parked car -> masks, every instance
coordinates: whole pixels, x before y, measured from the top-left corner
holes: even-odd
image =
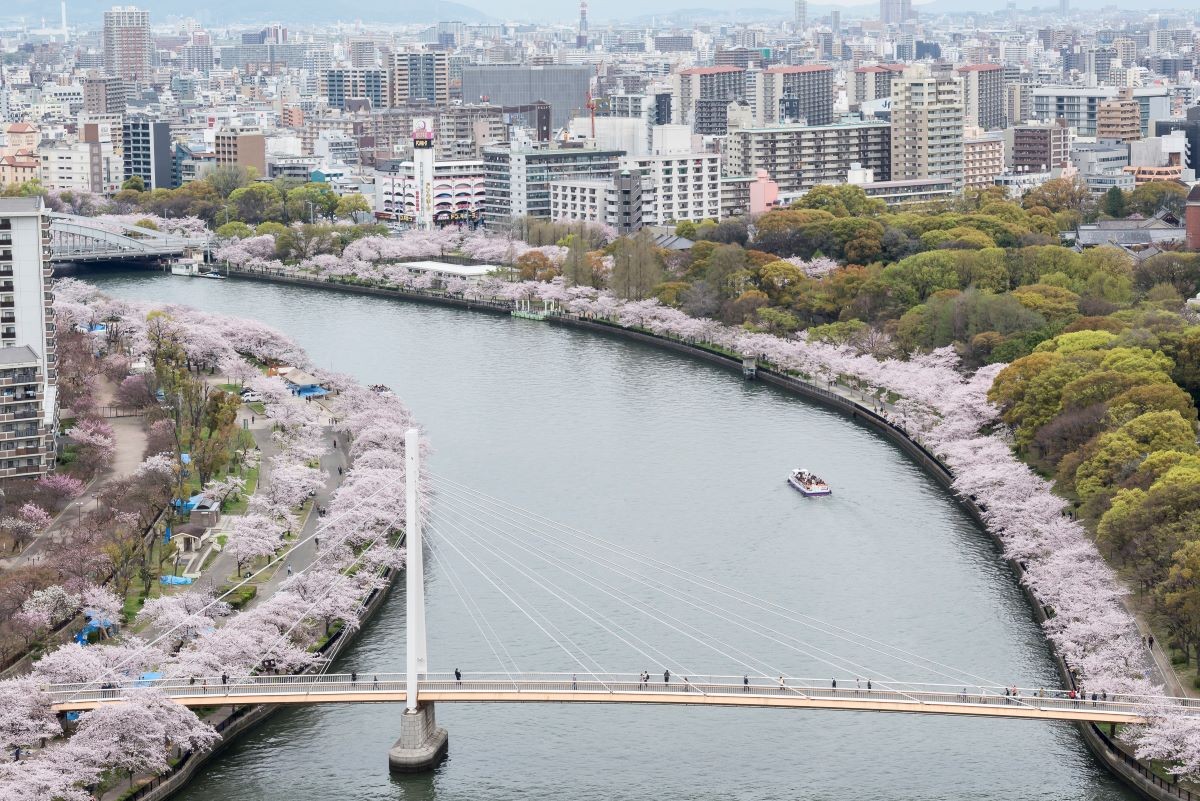
[[[264,396],[260,393],[254,392],[250,392],[242,394],[242,401],[245,403],[260,402],[264,400]]]

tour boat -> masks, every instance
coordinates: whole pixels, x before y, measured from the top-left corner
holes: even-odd
[[[822,496],[831,494],[831,489],[823,480],[814,474],[802,468],[795,468],[789,475],[787,481],[794,488],[806,496]]]

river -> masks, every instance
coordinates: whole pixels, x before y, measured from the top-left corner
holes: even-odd
[[[789,607],[1004,684],[1058,686],[1048,648],[1011,576],[989,541],[944,492],[889,443],[840,416],[711,366],[631,343],[528,321],[363,296],[234,280],[201,280],[148,272],[95,272],[83,276],[114,296],[177,303],[264,321],[295,337],[317,364],[392,387],[412,408],[433,442],[432,469],[465,485]],[[365,801],[377,799],[595,799],[1128,799],[1133,797],[1095,761],[1068,723],[780,710],[512,705],[441,705],[436,714],[450,734],[450,757],[431,775],[390,778],[385,753],[398,734],[400,708],[386,704],[284,709],[200,772],[180,801]],[[443,572],[430,564],[426,582],[431,669],[495,670],[499,668]],[[578,668],[535,627],[488,594],[483,579],[459,572],[473,586],[515,661],[525,670],[572,671]],[[404,598],[396,591],[337,666],[341,671],[404,671]],[[576,622],[570,635],[610,670],[662,672],[601,629]],[[795,675],[827,676],[831,669],[763,640],[697,618],[696,626],[712,629]],[[819,471],[836,490],[830,499],[804,499],[784,485],[785,472],[798,464]],[[669,653],[717,674],[743,671],[694,641],[671,641]],[[624,622],[647,636],[671,639],[644,622]],[[933,679],[889,662],[892,675]],[[822,639],[820,647],[836,650],[844,644]]]

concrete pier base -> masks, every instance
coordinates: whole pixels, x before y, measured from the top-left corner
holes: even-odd
[[[433,769],[444,757],[448,748],[448,734],[445,729],[437,727],[433,703],[424,703],[415,712],[405,711],[402,717],[400,738],[388,752],[389,769],[394,772],[407,773],[421,772]]]

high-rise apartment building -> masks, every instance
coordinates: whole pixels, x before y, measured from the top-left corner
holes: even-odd
[[[808,5],[807,0],[795,0],[794,17],[795,31],[804,31],[807,27],[807,17]]]
[[[911,0],[880,0],[880,18],[884,25],[898,25],[903,22],[914,19],[916,15],[913,9]]]
[[[124,163],[124,180],[140,176],[146,189],[171,188],[173,181],[173,151],[169,122],[156,121],[143,117],[128,117],[122,123],[122,148]]]
[[[1005,172],[1004,141],[1002,134],[995,132],[987,132],[977,126],[967,126],[964,136],[964,188],[983,189],[994,185],[995,179]]]
[[[327,98],[328,106],[337,109],[345,109],[349,100],[360,99],[368,99],[375,108],[384,106],[388,101],[388,71],[380,68],[376,69],[333,68],[321,71],[320,82],[320,93]]]
[[[1096,133],[1097,140],[1115,140],[1124,142],[1136,141],[1142,138],[1141,123],[1141,106],[1133,97],[1132,89],[1124,87],[1118,97],[1100,103],[1097,114]]]
[[[746,70],[733,66],[709,66],[684,69],[679,74],[679,123],[691,125],[696,133],[711,135],[724,135],[727,127],[727,108],[729,103],[743,99],[746,94]]]
[[[449,103],[449,60],[445,51],[394,52],[390,57],[389,76],[389,106],[396,107],[419,102],[445,105]]]
[[[53,471],[55,460],[55,437],[57,426],[57,387],[56,332],[52,306],[49,219],[45,216],[41,197],[0,198],[0,479],[39,477]]]
[[[833,68],[827,65],[797,65],[793,66],[771,66],[757,75],[756,93],[761,93],[761,105],[763,122],[769,124],[780,122],[805,122],[811,125],[825,125],[833,122]]]
[[[891,177],[892,181],[937,178],[951,179],[961,189],[964,172],[964,111],[961,79],[934,77],[914,69],[893,80],[892,103]]]
[[[1042,172],[1067,166],[1070,159],[1071,142],[1070,129],[1057,123],[1016,125],[1006,130],[1006,165],[1013,173]]]
[[[83,110],[88,113],[106,115],[112,114],[123,115],[126,109],[126,90],[124,81],[120,77],[113,75],[105,75],[91,74],[83,79]]]
[[[801,192],[822,184],[844,183],[853,163],[872,170],[877,180],[888,180],[891,173],[891,126],[882,120],[816,126],[790,124],[756,127],[732,126],[723,143],[723,171],[728,176],[754,176],[758,170],[765,170],[778,185],[779,191],[787,193]]]
[[[901,64],[880,64],[861,67],[854,70],[852,81],[848,85],[850,102],[855,105],[891,97],[891,82],[893,78],[902,74],[905,66]]]
[[[957,72],[963,82],[965,121],[967,125],[979,127],[986,131],[999,130],[1006,127],[1003,67],[998,64],[974,64],[959,68]]]
[[[115,6],[103,14],[102,39],[106,71],[110,74],[131,82],[147,82],[151,69],[152,46],[149,13],[134,6]]]

